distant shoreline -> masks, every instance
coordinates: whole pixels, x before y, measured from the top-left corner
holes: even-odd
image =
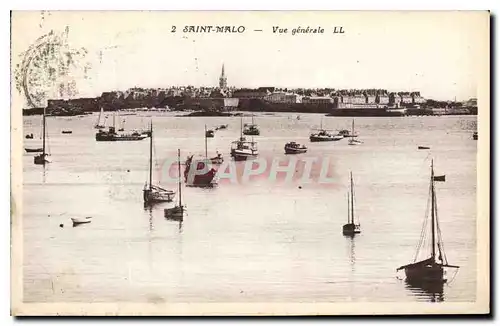
[[[328,113],[324,112],[308,112],[286,111],[266,111],[236,110],[231,112],[211,111],[205,111],[201,110],[197,111],[182,111],[178,110],[164,111],[151,110],[135,111],[135,109],[124,109],[119,112],[127,111],[130,112],[179,112],[174,117],[236,117],[250,115],[257,113],[292,113],[297,114],[322,113],[328,117],[393,117],[416,116],[477,116],[477,112],[467,113],[441,113],[439,114],[433,113],[429,110],[409,110],[409,112],[405,114],[386,112],[373,112],[373,110],[365,109],[355,110],[359,112],[354,112],[341,109],[333,110]],[[35,109],[23,109],[23,116],[42,115],[43,113],[43,108],[39,108]],[[49,114],[46,116],[83,116],[90,115],[94,112],[59,114]],[[115,111],[105,111],[108,112],[117,112]],[[183,114],[180,112],[186,112]]]

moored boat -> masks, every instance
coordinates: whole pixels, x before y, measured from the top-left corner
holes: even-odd
[[[434,175],[433,162],[431,164],[430,192],[431,202],[431,221],[430,225],[431,233],[430,250],[429,257],[420,261],[416,261],[423,243],[426,243],[425,240],[428,230],[427,218],[424,222],[423,228],[415,257],[414,262],[397,268],[397,271],[401,270],[405,270],[406,282],[416,284],[435,283],[445,283],[447,279],[445,268],[454,268],[458,270],[459,266],[449,265],[445,254],[443,244],[437,211],[436,193],[434,183],[437,181],[445,181],[444,179]]]
[[[223,157],[221,156],[223,155],[217,152],[217,155],[215,157],[211,157],[210,159],[211,163],[215,165],[219,165],[223,163],[224,161]]]
[[[250,135],[255,136],[260,135],[260,131],[258,126],[254,123],[254,117],[252,114],[252,123],[250,124],[245,124],[243,131],[243,134],[246,135]]]
[[[101,124],[101,118],[103,114],[103,107],[101,107],[101,110],[100,110],[98,118],[94,126],[95,129],[104,129],[105,127],[105,125],[103,124]]]
[[[349,132],[347,137],[351,137],[350,138],[348,142],[348,145],[357,145],[362,143],[362,141],[354,138],[358,136],[354,131],[354,118],[352,121],[352,130],[349,136]],[[346,137],[345,135],[344,137]]]
[[[245,137],[243,137],[242,132],[243,128],[241,125],[240,137],[239,139],[231,143],[231,155],[235,161],[241,161],[255,158],[258,156],[258,152],[257,143],[253,141],[247,141]]]
[[[348,215],[347,224],[344,224],[342,229],[343,235],[350,236],[361,233],[360,224],[354,222],[354,185],[352,175],[352,171],[350,174],[350,190],[347,196],[348,211]]]
[[[151,136],[150,140],[149,153],[149,182],[146,183],[143,190],[143,199],[145,204],[152,204],[162,202],[171,202],[175,196],[175,192],[171,190],[164,189],[158,185],[154,185],[153,182],[152,170],[153,170],[152,162],[153,158],[153,137]],[[153,136],[153,125],[151,121],[150,132]]]
[[[100,130],[96,133],[95,137],[96,141],[138,141],[147,138],[147,136],[135,131],[131,133],[117,133],[114,127],[109,127],[107,131]]]
[[[333,141],[337,141],[341,140],[345,137],[344,136],[337,134],[335,134],[325,129],[323,129],[322,120],[321,118],[321,122],[320,127],[317,131],[318,132],[313,132],[311,133],[309,138],[311,142],[318,142]]]
[[[418,146],[418,148],[419,150],[430,149],[430,147],[424,146]]]
[[[206,130],[205,133],[205,137],[208,138],[212,138],[216,135],[215,134],[214,130],[213,130],[209,129],[211,130]]]
[[[92,217],[81,217],[77,218],[71,218],[73,225],[73,226],[77,226],[77,225],[90,223],[92,221],[91,218]]]
[[[180,153],[180,149],[178,149],[178,191],[179,195],[178,197],[179,201],[177,205],[171,208],[165,208],[164,211],[164,215],[167,219],[178,220],[182,221],[183,220],[184,212],[186,208],[182,203],[182,193],[181,180]]]
[[[215,128],[215,130],[220,130],[227,129],[228,125],[226,124],[222,124],[224,125],[221,125]]]
[[[28,153],[36,153],[43,152],[43,148],[25,148],[25,151]]]
[[[284,148],[285,152],[285,154],[297,154],[306,153],[307,151],[307,147],[304,145],[302,145],[292,141],[292,142],[287,143]]]
[[[70,130],[64,130],[63,129],[62,134],[72,134],[72,131]]]
[[[476,130],[473,134],[473,140],[478,140],[478,133]]]
[[[223,160],[222,156],[219,152],[216,157],[210,158],[208,156],[208,149],[207,130],[205,124],[205,156],[202,158],[194,158],[194,154],[188,157],[185,163],[186,167],[185,168],[184,175],[186,184],[193,186],[210,187],[214,186],[216,184],[215,179],[217,172],[217,170],[212,167],[212,164],[222,164]],[[190,176],[190,172],[192,168],[196,168],[195,172]]]
[[[318,132],[312,133],[311,133],[309,138],[311,142],[319,142],[334,141],[338,141],[343,139],[344,137],[343,136],[334,134],[326,130],[322,129],[318,130]]]
[[[39,165],[44,165],[50,162],[45,158],[49,155],[46,152],[46,109],[44,108],[42,120],[43,129],[42,127],[42,153],[34,157],[34,164]]]
[[[194,155],[190,155],[187,159],[185,163],[186,166],[184,172],[185,183],[191,186],[206,187],[213,187],[215,184],[215,178],[217,171],[212,166],[211,160],[206,158],[194,158]],[[207,171],[203,173],[197,172],[190,173],[192,168],[197,169],[194,171]]]

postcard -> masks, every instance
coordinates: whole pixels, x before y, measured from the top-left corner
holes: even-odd
[[[490,310],[490,233],[489,212],[490,12],[484,11],[16,11],[11,12],[11,231],[11,314],[16,316],[49,315],[234,316],[428,314],[488,314]]]

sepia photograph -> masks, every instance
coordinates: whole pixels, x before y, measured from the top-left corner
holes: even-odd
[[[42,315],[183,315],[366,315],[389,314],[486,314],[490,312],[490,218],[489,214],[490,108],[490,12],[483,11],[11,11],[11,314],[17,316]]]

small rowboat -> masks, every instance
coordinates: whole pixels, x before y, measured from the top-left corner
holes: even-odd
[[[25,148],[25,151],[28,153],[36,153],[43,152],[43,148]]]
[[[82,217],[78,218],[71,218],[74,227],[78,225],[83,224],[90,223],[92,218],[93,217]]]
[[[64,130],[63,129],[62,134],[72,134],[72,131],[70,130]]]
[[[421,150],[426,149],[430,149],[430,147],[424,146],[418,146],[418,149]]]

